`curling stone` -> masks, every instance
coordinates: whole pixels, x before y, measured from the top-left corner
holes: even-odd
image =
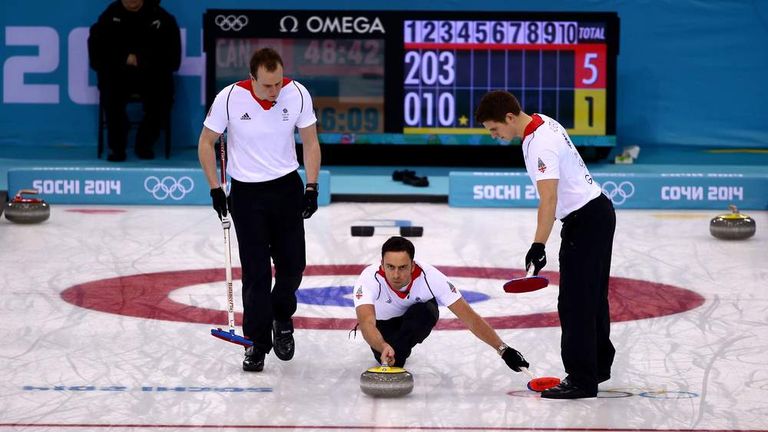
[[[31,189],[23,189],[18,192],[10,201],[4,204],[4,213],[6,218],[11,222],[23,224],[33,224],[42,222],[46,220],[50,217],[50,206],[44,200],[37,198],[29,198],[24,196],[25,194],[30,195],[39,193],[35,190]]]
[[[366,394],[375,397],[399,397],[409,394],[413,389],[414,384],[413,375],[404,369],[399,367],[380,366],[370,368],[361,374],[360,381],[360,389]]]
[[[752,237],[756,231],[756,225],[754,219],[744,214],[740,213],[735,205],[730,205],[731,214],[722,214],[715,217],[710,221],[710,233],[715,237],[719,239],[730,240],[740,240]]]

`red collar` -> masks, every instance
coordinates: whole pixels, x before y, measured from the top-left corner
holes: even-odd
[[[544,123],[543,119],[537,114],[531,114],[532,120],[526,125],[522,139],[524,140],[527,136],[531,134],[540,126]]]
[[[414,268],[411,275],[411,281],[408,285],[405,290],[401,291],[392,287],[389,283],[386,277],[384,270],[380,267],[377,272],[377,273],[383,277],[386,282],[388,287],[399,297],[404,300],[409,294],[415,279],[419,277],[424,272],[418,265],[414,264]]]
[[[277,103],[267,100],[258,98],[253,91],[251,79],[248,79],[237,82],[236,85],[249,91],[249,92],[257,103],[265,110],[268,110]],[[284,77],[283,80],[283,86],[285,86],[292,81],[290,78]]]

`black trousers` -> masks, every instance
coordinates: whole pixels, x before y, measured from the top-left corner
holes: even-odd
[[[136,151],[145,153],[152,150],[163,126],[170,114],[172,108],[174,91],[172,75],[167,73],[154,73],[134,71],[127,69],[121,69],[115,71],[100,73],[98,77],[101,103],[104,109],[107,126],[107,140],[110,150],[113,154],[122,155],[126,152],[129,121],[126,112],[126,106],[134,95],[138,95],[142,103],[144,113],[136,135]]]
[[[297,308],[296,291],[299,287],[306,264],[305,255],[304,221],[300,214],[303,202],[303,182],[296,171],[277,179],[258,183],[248,183],[232,180],[231,192],[232,205],[231,212],[238,240],[242,273],[242,296],[244,308],[243,333],[254,342],[254,346],[267,353],[272,349],[271,329],[273,320],[284,322],[290,320]],[[275,272],[273,288],[270,258],[274,263]]]
[[[610,317],[608,299],[610,267],[616,219],[612,202],[602,194],[562,220],[561,245],[559,254],[560,268],[560,281],[558,301],[558,311],[562,330],[561,345],[561,355],[568,378],[588,390],[597,390],[598,378],[609,378],[615,350],[610,340]]]
[[[376,326],[385,340],[395,351],[395,362],[394,366],[403,367],[412,350],[415,345],[424,341],[438,321],[439,312],[436,300],[434,298],[426,302],[414,304],[401,316],[385,320],[377,320]],[[372,348],[371,349],[377,362],[381,362],[381,353]]]

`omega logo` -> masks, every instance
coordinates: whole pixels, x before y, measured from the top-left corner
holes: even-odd
[[[343,33],[347,34],[360,33],[386,33],[383,25],[378,17],[371,19],[367,17],[355,17],[351,16],[333,17],[312,16],[307,18],[304,24],[306,30],[312,33]],[[299,28],[299,21],[295,16],[287,15],[281,18],[279,22],[279,31],[283,33],[291,33],[298,32]]]
[[[289,15],[282,17],[279,23],[280,27],[280,32],[298,32],[298,21],[296,17]]]

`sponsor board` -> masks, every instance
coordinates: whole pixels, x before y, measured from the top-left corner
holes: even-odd
[[[593,177],[600,184],[604,194],[610,198],[616,208],[645,209],[725,209],[730,204],[735,204],[739,209],[768,210],[768,174],[716,173],[683,172],[679,173],[649,173],[637,174],[615,173],[594,173]],[[538,206],[538,193],[525,172],[451,172],[449,176],[449,205],[456,207],[487,207],[532,208]]]
[[[8,184],[9,194],[13,194],[22,189],[35,189],[46,202],[53,204],[95,204],[188,205],[210,205],[210,189],[201,169],[146,168],[27,168],[8,170]],[[319,188],[318,205],[326,205],[330,204],[330,171],[321,170],[319,176]],[[300,170],[299,174],[305,179],[304,171]]]

